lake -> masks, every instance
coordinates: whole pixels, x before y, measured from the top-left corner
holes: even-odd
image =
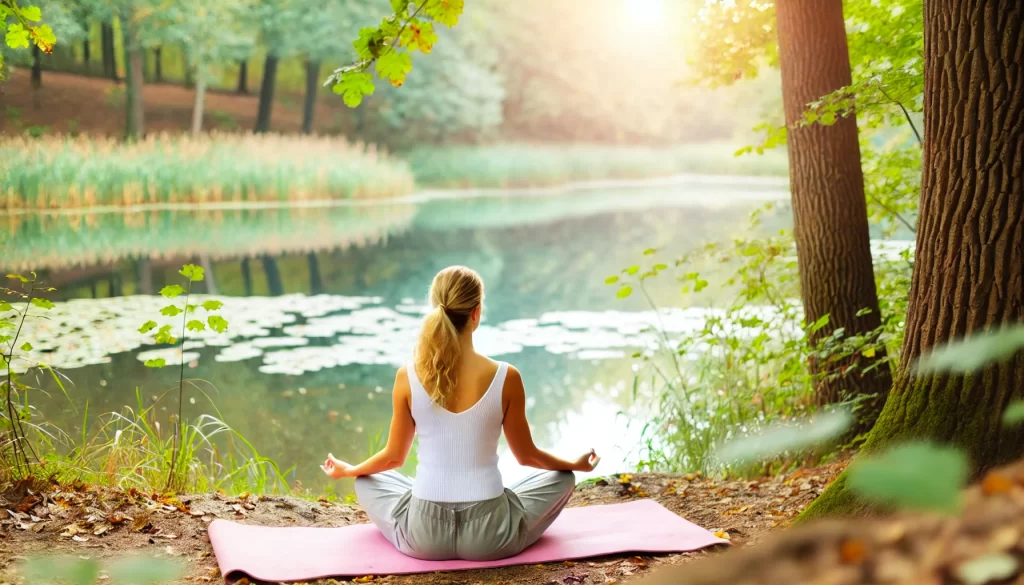
[[[166,424],[177,407],[165,392],[177,386],[178,368],[144,368],[144,360],[161,356],[176,364],[180,349],[152,346],[137,330],[145,320],[181,324],[158,313],[168,301],[154,294],[166,285],[182,282],[176,271],[184,261],[203,265],[208,278],[193,292],[225,302],[221,312],[231,325],[225,334],[190,333],[185,345],[186,417],[214,412],[287,470],[290,481],[319,492],[328,486],[318,467],[328,451],[356,463],[382,443],[390,414],[390,393],[396,368],[410,360],[432,275],[445,266],[463,263],[480,272],[486,284],[484,322],[478,334],[478,350],[518,366],[528,387],[528,415],[538,444],[568,458],[593,447],[605,457],[600,472],[626,470],[633,466],[645,414],[645,401],[633,402],[633,351],[653,343],[649,329],[659,318],[640,294],[621,300],[603,279],[641,261],[644,248],[656,248],[663,263],[710,240],[724,240],[745,230],[748,213],[765,202],[788,198],[778,181],[715,180],[692,177],[644,186],[623,186],[564,192],[451,195],[438,192],[392,202],[281,207],[119,211],[8,215],[2,267],[8,271],[34,271],[58,290],[51,298],[58,302],[49,319],[32,321],[25,336],[33,344],[32,357],[57,367],[72,381],[66,398],[45,376],[36,375],[47,392],[34,400],[40,416],[77,437],[86,401],[91,414],[136,405],[136,390]],[[676,336],[701,326],[707,307],[726,304],[710,286],[694,307],[680,307],[679,284],[667,278],[651,283],[650,296],[664,310],[659,320]],[[501,453],[501,467],[509,480],[521,473],[509,452]]]

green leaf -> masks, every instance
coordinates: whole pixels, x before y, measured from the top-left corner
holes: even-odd
[[[219,333],[223,333],[227,330],[228,326],[228,322],[223,318],[217,315],[210,315],[207,321],[211,329]]]
[[[876,349],[872,347],[868,347],[870,348],[865,348],[862,352],[863,357],[867,358],[871,358],[875,356],[876,354]]]
[[[158,324],[154,321],[151,320],[144,323],[138,330],[139,332],[144,334],[154,329]]]
[[[190,264],[185,264],[178,273],[194,282],[202,281],[204,278],[204,268]]]
[[[33,347],[30,342],[25,342],[19,349],[22,351],[31,351]]]
[[[5,343],[12,340],[14,336],[6,335],[0,335],[0,343]]]
[[[179,285],[175,284],[173,285],[167,285],[161,289],[160,294],[166,298],[174,298],[184,293],[186,290]]]
[[[396,14],[401,12],[407,9],[408,4],[408,0],[391,0],[391,6],[393,10]]]
[[[71,585],[93,585],[98,579],[100,567],[98,561],[94,559],[75,557],[47,557],[33,558],[26,560],[22,568],[22,573],[28,585],[46,585],[57,582],[67,583]]]
[[[4,301],[0,301],[0,312],[6,312],[11,311],[13,310],[13,306],[8,302]]]
[[[653,266],[652,269],[656,271],[666,270],[668,267],[667,265],[662,263],[658,263]]]
[[[632,293],[632,287],[628,286],[622,286],[617,293],[617,298],[622,299],[629,297]]]
[[[1017,573],[1018,562],[1015,557],[1005,552],[994,552],[957,565],[954,571],[961,582],[967,585],[982,585],[986,583],[1005,582]]]
[[[183,312],[183,311],[176,306],[172,304],[173,305],[168,305],[162,308],[160,311],[161,314],[169,317],[173,317]]]
[[[163,325],[158,331],[155,335],[154,339],[156,343],[161,343],[172,344],[177,341],[175,337],[171,334],[171,325]]]
[[[643,251],[643,255],[652,255],[656,253],[656,250],[653,248],[648,248]]]
[[[358,58],[367,60],[375,58],[379,55],[384,40],[382,31],[373,27],[365,27],[360,29],[358,38],[352,43]]]
[[[870,314],[872,313],[872,309],[868,308],[864,308],[862,309],[861,309],[856,312],[856,316],[858,317]]]
[[[968,462],[966,456],[956,448],[923,443],[908,443],[893,448],[878,456],[854,463],[849,469],[847,485],[863,498],[883,504],[902,508],[946,512],[956,512],[959,508],[961,491],[967,478]]]
[[[919,359],[914,368],[916,374],[921,375],[940,373],[967,373],[979,369],[992,362],[1006,361],[1024,347],[1024,325],[1015,325],[995,330],[974,334],[953,342],[936,347],[928,354]]]
[[[166,366],[166,362],[164,358],[157,358],[153,359],[145,360],[144,365],[145,367],[154,368],[161,368]]]
[[[1019,424],[1024,421],[1024,400],[1018,400],[1010,403],[1004,411],[1002,421],[1005,426],[1011,426]]]
[[[24,284],[30,282],[28,278],[20,274],[8,273],[5,278],[11,279],[18,280]]]
[[[208,300],[202,303],[203,308],[208,311],[215,311],[219,309],[223,306],[223,302],[216,300]]]
[[[118,585],[150,585],[175,581],[184,573],[182,563],[168,559],[143,556],[139,556],[131,558],[122,559],[111,564],[108,571],[111,583]]]
[[[187,304],[186,307],[185,311],[188,313],[192,313],[196,311],[198,307],[198,305],[194,304]]]
[[[820,120],[822,125],[829,126],[833,125],[836,121],[836,117],[834,113],[830,112],[826,112],[821,116]]]
[[[619,276],[615,275],[613,275],[608,277],[604,280],[605,284],[613,284],[618,282],[619,280]]]
[[[400,87],[404,82],[407,74],[412,68],[412,63],[410,55],[406,52],[402,52],[392,49],[383,55],[378,59],[376,67],[379,77],[386,79],[395,87]]]
[[[344,103],[349,107],[353,108],[358,106],[362,102],[363,96],[373,94],[375,90],[371,74],[363,72],[344,72],[340,81],[333,86],[332,90],[334,93],[342,95]]]
[[[13,23],[8,27],[5,40],[8,46],[12,48],[29,48],[29,30],[24,27],[21,23]],[[22,282],[27,282],[27,279],[22,278]]]
[[[458,22],[459,16],[463,13],[464,7],[464,0],[426,0],[424,7],[424,12],[434,20],[441,23],[450,28],[455,26]]]
[[[821,317],[810,326],[810,332],[816,332],[828,325],[829,321],[829,315],[826,314]]]
[[[44,52],[51,53],[53,46],[56,42],[56,38],[50,26],[48,25],[42,25],[40,26],[33,27],[33,35],[36,45],[40,47]]]
[[[426,55],[431,52],[434,45],[438,41],[438,36],[434,31],[433,24],[428,21],[415,20],[410,21],[401,35],[399,45],[414,50],[418,50]]]
[[[708,286],[709,284],[707,280],[697,279],[694,284],[694,292],[699,292]]]
[[[186,325],[186,329],[190,331],[194,331],[196,332],[205,330],[206,326],[202,321],[196,320],[190,320]]]
[[[36,297],[31,300],[32,305],[45,310],[49,310],[55,307],[54,303],[48,300],[43,298]]]
[[[22,17],[26,20],[33,22],[37,22],[41,20],[42,16],[40,8],[36,6],[27,6],[25,7],[21,7],[19,11]]]
[[[849,428],[853,421],[853,417],[850,412],[841,409],[832,412],[818,415],[803,424],[795,425],[771,425],[762,432],[733,439],[716,449],[716,456],[719,460],[743,464],[750,463],[777,456],[789,452],[801,451],[837,438]]]
[[[624,273],[631,275],[636,275],[639,271],[639,266],[637,265],[633,265],[623,270]]]

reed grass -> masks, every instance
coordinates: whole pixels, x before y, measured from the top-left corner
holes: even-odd
[[[403,153],[410,165],[418,185],[442,188],[508,188],[554,186],[574,181],[584,181],[656,178],[688,173],[754,176],[786,176],[788,170],[786,154],[780,150],[770,151],[762,155],[735,156],[736,144],[716,143],[691,144],[668,148],[593,145],[549,145],[513,144],[486,146],[418,147]]]
[[[65,209],[104,205],[129,206],[138,204],[290,201],[390,197],[412,192],[414,183],[407,164],[371,146],[325,137],[213,133],[199,137],[155,135],[134,143],[104,137],[6,137],[0,140],[0,209]]]

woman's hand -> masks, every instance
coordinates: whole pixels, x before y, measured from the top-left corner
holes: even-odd
[[[327,460],[321,466],[321,468],[327,476],[333,479],[339,479],[353,476],[351,471],[354,467],[346,463],[333,457],[333,455],[329,453]]]
[[[572,471],[587,472],[593,471],[600,461],[601,457],[597,456],[595,450],[593,448],[574,462]]]

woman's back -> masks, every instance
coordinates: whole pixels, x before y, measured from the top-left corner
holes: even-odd
[[[411,396],[411,412],[419,439],[417,472],[412,495],[423,500],[447,503],[477,502],[501,496],[504,489],[498,466],[497,448],[502,429],[503,409],[502,396],[508,365],[474,355],[474,359],[461,364],[455,391],[450,393],[445,406],[438,404],[423,386],[413,363],[407,367]]]

